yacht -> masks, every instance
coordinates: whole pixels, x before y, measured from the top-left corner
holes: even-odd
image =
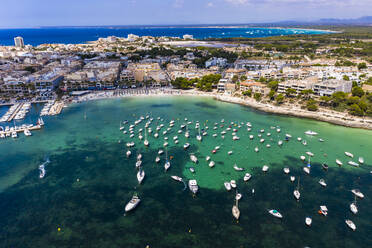
[[[126,212],[133,210],[140,202],[140,200],[138,196],[136,195],[138,194],[134,194],[131,200],[126,204],[125,209]]]
[[[289,174],[290,173],[290,169],[287,167],[286,166],[283,170],[285,174]]]
[[[142,163],[142,161],[141,160],[137,160],[135,166],[137,167],[135,168],[140,168],[140,167]]]
[[[319,213],[325,216],[327,216],[328,212],[328,210],[326,206],[324,205],[320,206],[320,208]]]
[[[324,170],[328,170],[329,167],[328,164],[324,163],[322,163],[322,167]]]
[[[159,150],[158,153],[158,155],[160,155],[164,153],[164,151],[163,150]]]
[[[348,161],[348,164],[355,167],[359,167],[359,164],[353,161]]]
[[[308,217],[306,217],[305,220],[305,222],[307,226],[311,226],[312,222],[312,218]]]
[[[224,185],[227,191],[230,191],[231,190],[231,186],[230,182],[225,182]]]
[[[193,179],[194,180],[189,180],[188,184],[190,191],[194,194],[196,194],[198,190],[198,188],[197,181]]]
[[[324,179],[320,179],[319,182],[320,185],[324,187],[328,186],[327,185]]]
[[[352,158],[355,156],[353,154],[349,152],[345,152],[345,155]]]
[[[193,154],[191,154],[190,157],[191,161],[195,163],[199,162],[198,161],[197,157]]]
[[[364,194],[358,189],[352,189],[351,192],[356,196],[362,199],[364,198]]]
[[[251,140],[255,137],[253,135],[249,135],[249,137]]]
[[[336,161],[337,165],[342,166],[344,164],[338,159],[336,159]]]
[[[283,142],[282,140],[279,140],[278,143],[279,146],[282,146]]]
[[[300,159],[303,161],[307,158],[306,157],[302,155],[301,157],[300,155]]]
[[[259,148],[257,147],[255,147],[255,152],[259,152]]]
[[[306,174],[310,174],[310,168],[306,166],[307,167],[303,167],[303,169]]]
[[[293,193],[295,198],[297,199],[295,200],[299,200],[300,198],[300,194],[299,190],[300,184],[300,177],[298,180],[298,184],[296,189],[295,189]]]
[[[160,161],[160,157],[158,155],[155,160],[156,163],[159,163]]]
[[[13,138],[17,138],[18,137],[17,132],[13,131],[11,134],[12,139]]]
[[[215,162],[214,161],[210,161],[209,166],[211,168],[215,166]]]
[[[183,149],[187,149],[190,145],[189,143],[185,143],[183,147],[185,148]]]
[[[260,143],[263,143],[265,140],[264,139],[260,139]]]
[[[140,184],[141,184],[145,176],[145,174],[144,170],[140,169],[137,173],[137,179],[139,183]]]
[[[277,218],[280,218],[280,220],[283,216],[276,210],[269,210],[268,212],[272,215]]]
[[[250,180],[251,176],[251,174],[247,173],[246,173],[243,179],[245,182]]]
[[[356,203],[356,195],[354,200],[355,201],[350,204],[350,209],[352,213],[357,214],[358,213],[358,209]]]
[[[319,134],[313,131],[309,130],[304,133],[307,135],[314,136]]]
[[[354,232],[356,230],[356,226],[351,220],[347,219],[346,218],[345,222],[349,228],[353,230]]]
[[[236,181],[235,180],[231,180],[230,183],[231,187],[235,189],[237,186]]]
[[[315,155],[311,152],[310,151],[306,152],[307,155],[313,157]]]
[[[30,131],[27,129],[25,129],[24,132],[25,136],[31,136],[32,135]]]
[[[206,161],[209,161],[210,160],[210,156],[207,156],[206,159]]]
[[[266,165],[265,164],[262,168],[263,173],[264,172],[267,172],[269,169],[270,168]]]
[[[364,164],[364,158],[363,157],[359,157],[358,160],[360,164]]]
[[[293,182],[295,181],[295,176],[290,176],[290,181]]]
[[[243,168],[238,167],[235,163],[233,167],[234,169],[234,170],[238,171],[242,171],[245,169]]]
[[[182,182],[182,178],[177,176],[172,176],[170,177],[176,181]]]
[[[238,220],[240,216],[240,210],[238,208],[238,202],[237,200],[235,205],[233,205],[232,209],[232,213],[235,219]]]
[[[126,156],[129,157],[130,157],[131,153],[131,151],[129,150],[126,152]]]

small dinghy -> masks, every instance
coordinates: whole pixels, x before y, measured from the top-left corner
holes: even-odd
[[[269,210],[268,212],[272,215],[277,218],[281,218],[280,219],[284,217],[280,214],[282,213],[280,213],[276,210]]]

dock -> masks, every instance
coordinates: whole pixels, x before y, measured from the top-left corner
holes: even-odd
[[[0,138],[10,137],[13,132],[19,133],[22,132],[22,133],[26,130],[32,131],[39,130],[42,128],[42,125],[38,125],[40,124],[36,125],[25,125],[18,127],[12,127],[8,130],[4,130],[0,131]]]
[[[49,110],[49,115],[56,115],[60,114],[64,106],[64,103],[62,102],[56,101]]]
[[[22,103],[21,102],[15,110],[10,116],[7,120],[8,122],[12,121],[17,114],[24,104]]]

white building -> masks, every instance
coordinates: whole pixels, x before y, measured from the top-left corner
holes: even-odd
[[[347,93],[351,92],[352,87],[352,83],[351,81],[337,80],[328,80],[313,84],[313,88],[314,94],[322,96],[330,96],[334,93],[340,91]]]
[[[183,39],[186,39],[184,40],[189,39],[193,39],[193,35],[185,34],[184,36],[183,34]]]
[[[205,63],[205,67],[208,68],[212,66],[214,66],[225,67],[227,64],[227,59],[222,58],[218,58],[214,57],[212,58],[211,58],[207,61]]]
[[[18,36],[19,37],[15,37],[14,40],[15,46],[18,47],[23,48],[24,46],[24,41],[22,37]]]

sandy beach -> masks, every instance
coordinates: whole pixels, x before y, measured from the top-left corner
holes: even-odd
[[[245,105],[264,112],[312,119],[348,127],[367,129],[372,130],[372,119],[367,117],[359,117],[353,116],[347,113],[338,112],[323,108],[320,108],[317,112],[308,111],[297,106],[292,106],[284,105],[278,106],[267,103],[258,102],[252,98],[246,97],[236,97],[225,94],[220,94],[216,92],[202,92],[195,90],[177,90],[166,88],[160,89],[129,89],[116,91],[92,92],[86,95],[78,97],[74,102],[102,99],[111,98],[133,97],[170,96],[203,96],[212,97],[217,100],[232,103]]]

